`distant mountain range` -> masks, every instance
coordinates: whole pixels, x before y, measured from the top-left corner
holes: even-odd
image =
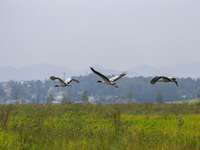
[[[66,77],[85,75],[92,73],[89,67],[81,70],[75,71],[64,67],[46,64],[36,64],[38,65],[33,65],[20,68],[6,67],[4,67],[0,68],[0,82],[3,82],[11,80],[19,81],[22,80],[36,80],[38,79],[43,80],[48,79],[52,75],[58,76],[64,78],[64,72]],[[180,77],[187,78],[185,77],[199,78],[200,76],[200,69],[199,71],[200,62],[183,62],[185,63],[181,63],[174,65],[166,67],[157,68],[149,66],[144,64],[138,65],[127,70],[126,70],[128,74],[126,75],[129,77],[142,76],[146,77],[158,75],[174,76],[175,77],[182,78]],[[99,71],[106,75],[114,75],[122,73],[124,71],[108,69],[105,69],[98,65],[95,65],[94,68]]]

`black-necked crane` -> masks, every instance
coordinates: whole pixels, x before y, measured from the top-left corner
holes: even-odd
[[[76,81],[75,82],[79,83],[79,81],[75,79],[71,78],[68,78],[64,81],[58,77],[52,76],[49,78],[52,80],[57,80],[55,79],[59,80],[60,84],[59,85],[55,85],[55,87],[59,87],[59,86],[63,87],[70,86],[71,88],[71,85],[69,85],[72,81]]]
[[[109,79],[107,77],[95,70],[91,67],[90,67],[93,72],[97,75],[101,77],[103,80],[104,81],[100,81],[100,80],[96,82],[101,83],[103,83],[108,85],[112,85],[116,87],[117,88],[119,87],[115,85],[116,83],[114,82],[118,80],[127,74],[125,73],[127,72],[124,72],[121,74],[113,77]]]
[[[160,76],[155,76],[151,81],[151,82],[149,83],[154,84],[157,82],[175,82],[175,83],[178,88],[178,83],[174,77],[170,77]]]

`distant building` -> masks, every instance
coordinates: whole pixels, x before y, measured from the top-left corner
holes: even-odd
[[[57,101],[52,101],[52,104],[61,104],[61,101],[59,101],[55,100]]]
[[[88,97],[89,102],[91,103],[95,103],[95,97],[92,95]]]

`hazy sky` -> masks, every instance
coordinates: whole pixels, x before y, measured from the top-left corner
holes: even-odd
[[[123,70],[133,67],[139,64],[145,64],[156,67],[167,66],[181,62],[190,61],[200,61],[200,0],[0,0],[0,67],[8,66],[19,67],[41,63],[45,63],[62,66],[75,70],[85,68],[97,64],[105,68]]]

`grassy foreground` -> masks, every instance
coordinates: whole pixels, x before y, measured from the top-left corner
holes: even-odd
[[[186,103],[191,104],[200,103],[200,100],[198,99],[192,99],[188,100],[183,100],[179,101],[169,102],[167,103],[175,103],[173,104],[177,103],[176,104]]]
[[[200,103],[191,105],[185,104],[162,104],[145,103],[141,104],[115,104],[111,105],[91,104],[71,104],[53,105],[49,104],[43,105],[37,104],[19,105],[0,105],[0,149],[39,150],[45,149],[52,150],[56,149],[57,150],[95,150],[97,149],[108,150],[156,149],[183,150],[196,149],[200,149]]]

